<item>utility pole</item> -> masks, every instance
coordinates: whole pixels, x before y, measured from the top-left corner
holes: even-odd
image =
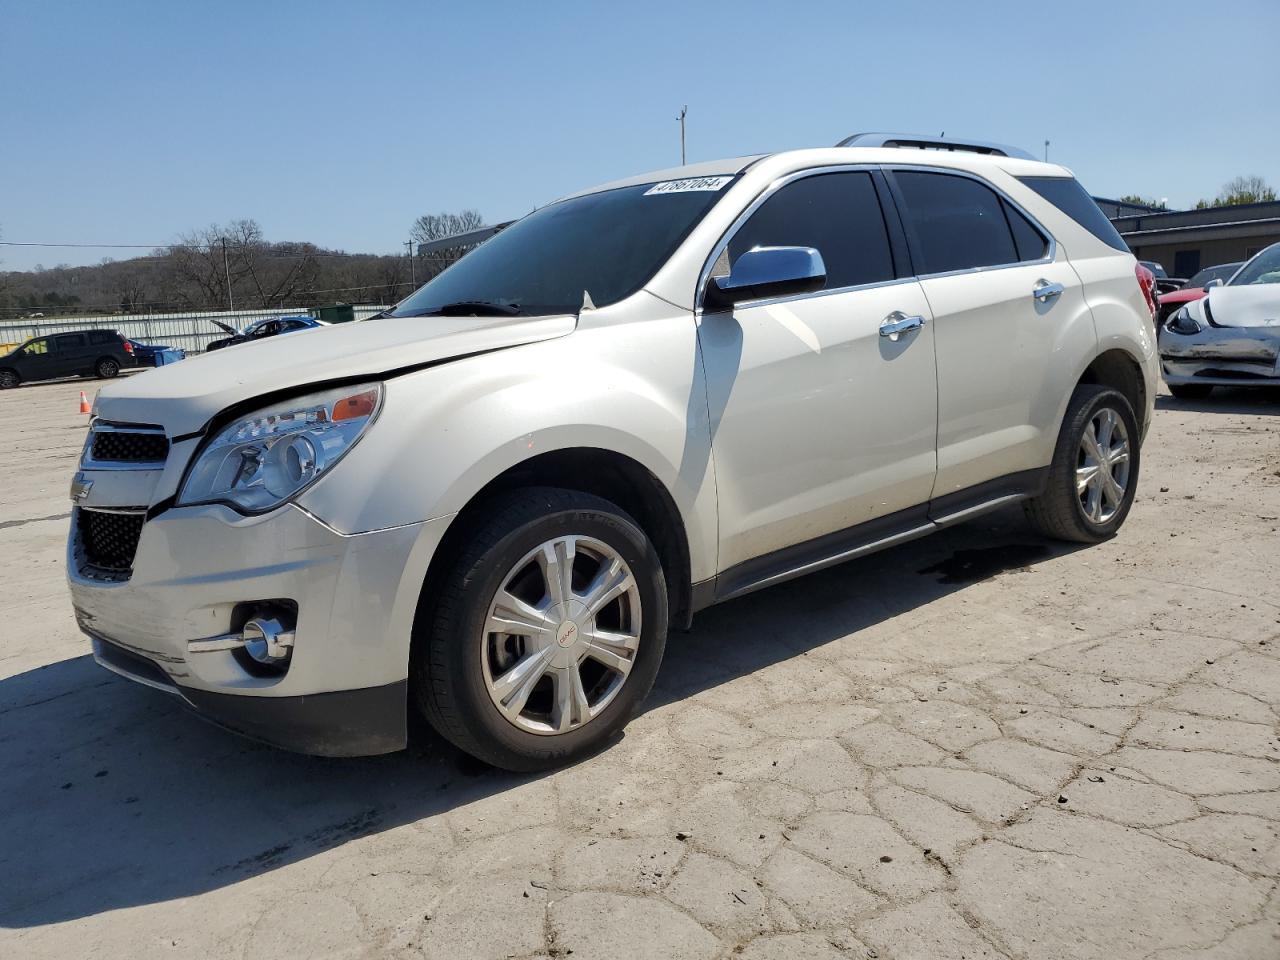
[[[411,274],[411,284],[416,290],[416,267],[412,251],[413,240],[412,239],[405,242],[408,256],[410,260]]]
[[[686,161],[685,130],[685,123],[687,112],[687,105],[683,105],[681,112],[677,118],[680,124],[681,160],[681,166],[685,165]]]
[[[226,279],[228,306],[229,311],[234,312],[234,305],[231,284],[231,280],[227,250],[227,241],[225,237],[221,237],[221,241],[224,264],[224,270]]]
[[[1049,156],[1049,150],[1050,142],[1047,138],[1044,142],[1044,158],[1045,162],[1048,162]]]

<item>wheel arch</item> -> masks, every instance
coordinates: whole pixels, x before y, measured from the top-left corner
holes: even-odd
[[[669,595],[672,626],[687,627],[693,612],[691,561],[688,533],[675,499],[660,479],[642,463],[624,454],[598,447],[563,447],[533,456],[508,467],[475,492],[452,518],[428,566],[422,589],[422,599],[429,597],[436,582],[443,576],[459,545],[479,521],[494,497],[527,487],[558,487],[595,495],[616,504],[636,521],[652,542],[662,562]]]
[[[1146,382],[1139,361],[1123,348],[1112,348],[1099,353],[1084,370],[1077,381],[1077,386],[1084,384],[1095,384],[1110,387],[1122,393],[1130,403],[1140,424],[1146,419],[1148,398]]]

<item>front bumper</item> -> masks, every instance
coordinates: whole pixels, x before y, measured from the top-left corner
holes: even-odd
[[[117,581],[95,579],[82,573],[75,519],[68,547],[68,578],[77,621],[94,642],[95,657],[110,670],[176,695],[203,716],[251,737],[303,752],[337,756],[384,752],[401,748],[406,740],[405,696],[412,622],[427,567],[446,522],[435,520],[353,535],[342,535],[293,504],[263,516],[243,517],[221,505],[173,508],[144,523],[128,579]],[[296,641],[286,672],[274,676],[251,670],[232,650],[191,652],[189,642],[232,632],[238,606],[276,600],[297,604]]]
[[[1271,327],[1251,328],[1203,326],[1196,334],[1182,335],[1165,328],[1160,331],[1159,348],[1163,377],[1168,384],[1238,385],[1280,383],[1280,329]]]
[[[407,722],[407,680],[373,688],[294,696],[272,697],[235,695],[179,686],[157,663],[100,637],[91,635],[94,660],[113,673],[172,694],[199,717],[243,736],[281,748],[318,756],[363,756],[397,751],[405,745]]]

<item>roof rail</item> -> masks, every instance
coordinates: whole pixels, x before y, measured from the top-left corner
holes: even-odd
[[[1034,160],[1035,156],[1020,148],[991,142],[965,139],[951,139],[899,133],[858,133],[848,137],[836,144],[837,147],[872,147],[930,149],[970,152],[987,155]]]

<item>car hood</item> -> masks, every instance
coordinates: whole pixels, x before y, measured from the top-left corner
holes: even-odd
[[[1280,284],[1254,284],[1238,286],[1222,286],[1211,289],[1205,300],[1212,324],[1222,327],[1267,327],[1280,328]]]
[[[123,379],[100,390],[94,404],[94,415],[113,422],[160,424],[171,438],[197,432],[214,416],[231,405],[283,390],[354,378],[374,379],[466,356],[564,336],[574,330],[577,317],[566,315],[532,318],[419,317],[393,318],[331,326],[240,344]]]

